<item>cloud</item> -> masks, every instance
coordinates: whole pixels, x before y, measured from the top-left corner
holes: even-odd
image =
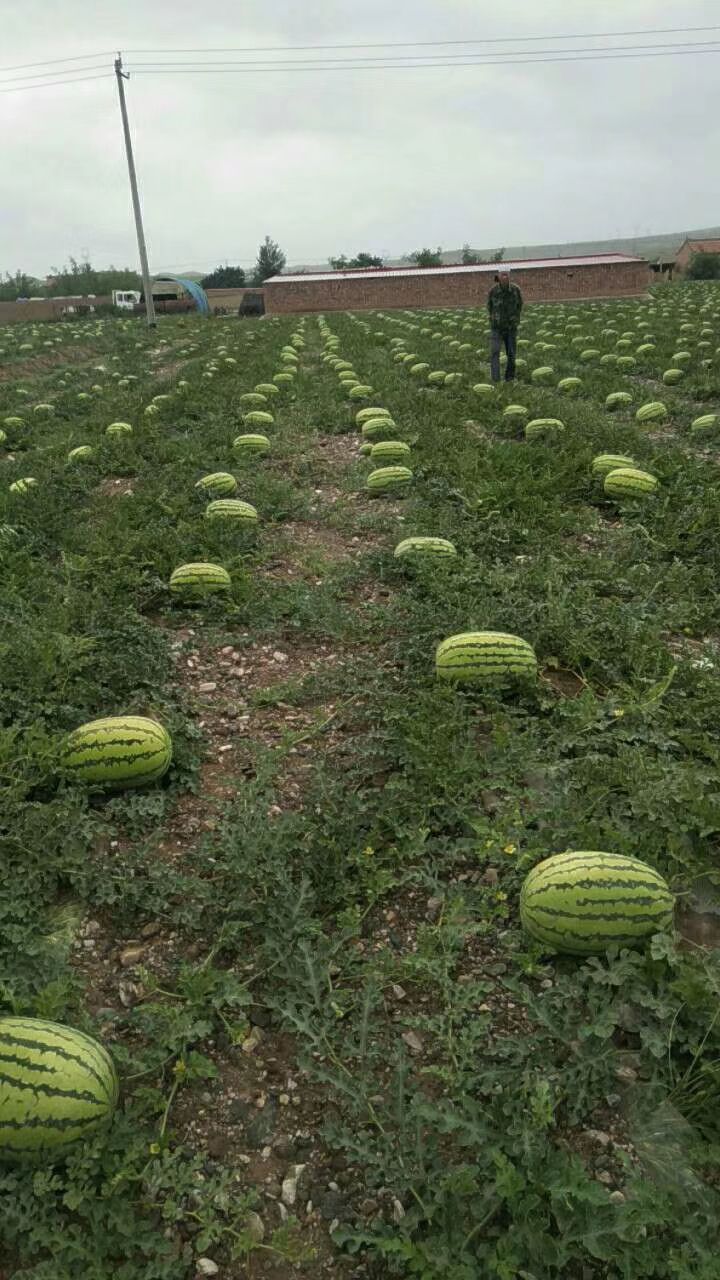
[[[127,90],[150,254],[154,269],[208,268],[221,260],[251,262],[265,233],[279,240],[291,262],[321,262],[331,255],[364,249],[396,255],[426,243],[455,247],[467,240],[480,247],[685,229],[717,222],[719,180],[708,159],[720,150],[720,120],[714,107],[720,54],[505,67],[265,72],[242,75],[132,75]],[[199,7],[184,0],[128,0],[121,8],[107,0],[55,0],[49,24],[47,0],[26,0],[4,15],[3,66],[100,51],[107,79],[0,96],[0,125],[4,134],[3,200],[0,212],[0,269],[24,268],[41,274],[86,249],[96,263],[136,263],[137,256],[112,64],[113,48],[127,50],[465,39],[473,37],[550,35],[549,47],[582,48],[585,29],[703,26],[718,18],[715,0],[684,0],[662,6],[662,20],[655,0],[629,0],[598,20],[593,11],[558,0],[517,0],[510,11],[468,0],[411,0],[319,3],[216,0]],[[460,63],[467,47],[449,45],[435,50]],[[126,54],[131,68],[158,55]],[[358,50],[366,58],[383,56],[383,49]],[[270,55],[225,54],[237,61]],[[703,40],[708,35],[688,33],[677,40]],[[351,51],[338,49],[326,57],[347,58]],[[311,52],[276,57],[312,58]]]

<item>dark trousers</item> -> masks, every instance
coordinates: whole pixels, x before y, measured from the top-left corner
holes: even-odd
[[[491,332],[491,377],[493,382],[500,382],[500,358],[501,348],[504,343],[507,356],[507,362],[505,374],[505,381],[514,380],[517,348],[517,330],[502,330],[493,328]]]

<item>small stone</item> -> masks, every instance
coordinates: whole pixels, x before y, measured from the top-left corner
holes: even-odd
[[[401,1000],[406,998],[406,992],[404,988],[399,984],[391,984],[391,990],[396,999]]]
[[[304,1164],[296,1164],[291,1167],[282,1182],[281,1199],[284,1204],[288,1207],[293,1207],[296,1201],[299,1183],[307,1166]]]
[[[492,867],[488,867],[485,871],[482,877],[482,883],[491,886],[497,885],[499,878],[499,874],[496,868]]]
[[[278,650],[274,651],[272,656],[274,661],[280,663],[285,663],[289,660],[288,655]]]
[[[609,1197],[610,1203],[615,1205],[619,1205],[625,1203],[625,1197],[622,1191],[616,1190],[611,1193]]]
[[[411,1051],[418,1054],[423,1052],[423,1045],[421,1039],[412,1029],[403,1033],[401,1038]]]
[[[600,1182],[605,1185],[612,1185],[613,1180],[612,1176],[609,1172],[605,1171],[601,1171],[596,1174],[596,1180]]]
[[[260,1027],[254,1026],[248,1036],[242,1041],[241,1048],[243,1053],[249,1054],[253,1053],[260,1043],[263,1037],[263,1032]]]
[[[623,1084],[628,1085],[635,1083],[638,1078],[637,1072],[630,1066],[625,1065],[618,1067],[615,1071],[615,1076],[617,1080]]]
[[[442,913],[444,902],[444,898],[433,896],[427,899],[425,913],[426,919],[431,922],[437,921]]]
[[[360,1213],[365,1217],[369,1217],[377,1213],[379,1207],[377,1201],[371,1198],[367,1198],[360,1203]]]
[[[318,1203],[318,1209],[322,1218],[327,1221],[331,1221],[344,1213],[346,1208],[344,1199],[337,1190],[331,1189],[321,1196]]]
[[[405,1210],[400,1200],[393,1196],[392,1205],[392,1212],[393,1220],[397,1225],[402,1221],[405,1215]]]
[[[121,981],[118,985],[118,994],[122,1005],[126,1008],[131,1008],[136,1002],[140,994],[140,988],[134,983],[127,981]]]
[[[484,1003],[478,1006],[478,1012],[483,1013],[492,1013],[491,1006],[486,1003]]]
[[[217,688],[217,683],[213,681],[208,681],[199,683],[198,690],[201,693],[209,693],[214,692]]]
[[[140,936],[146,940],[155,936],[160,932],[162,927],[159,922],[154,921],[148,923],[142,928]]]
[[[196,1267],[197,1275],[203,1277],[213,1277],[219,1275],[219,1267],[213,1260],[207,1257],[202,1257],[197,1260]]]
[[[279,1095],[278,1101],[281,1106],[288,1106],[290,1103],[290,1097],[287,1093],[283,1093]]]
[[[136,946],[132,946],[123,950],[120,954],[120,963],[123,968],[129,968],[133,967],[139,963],[145,954],[145,948]]]
[[[272,1015],[270,1010],[263,1006],[259,1005],[252,1005],[248,1012],[248,1019],[252,1026],[265,1029],[270,1026]]]
[[[262,1219],[258,1213],[252,1211],[248,1213],[245,1223],[245,1230],[252,1240],[256,1243],[261,1243],[265,1236],[265,1227]]]

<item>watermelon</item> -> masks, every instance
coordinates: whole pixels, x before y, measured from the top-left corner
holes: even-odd
[[[608,411],[612,411],[632,403],[632,395],[625,391],[616,391],[607,395],[605,401],[605,406]]]
[[[628,355],[624,355],[619,357],[618,357],[616,362],[618,369],[628,371],[634,369],[637,363],[635,357]]]
[[[655,492],[658,487],[658,479],[651,474],[632,467],[621,467],[606,473],[604,484],[604,491],[608,496],[624,498],[641,497]]]
[[[675,385],[679,383],[684,376],[684,371],[680,368],[669,368],[663,373],[662,378],[664,384],[669,385]]]
[[[112,437],[120,437],[120,436],[133,434],[133,429],[131,424],[123,422],[116,422],[110,424],[106,429],[105,434]]]
[[[265,427],[272,426],[275,420],[273,415],[265,410],[254,409],[242,415],[242,421],[244,425],[252,427]]]
[[[266,453],[270,450],[270,441],[265,435],[259,434],[244,434],[235,438],[232,446],[234,450],[243,454]]]
[[[348,393],[350,400],[362,400],[367,399],[374,394],[371,386],[363,384],[359,384],[351,387]]]
[[[372,406],[368,406],[358,411],[355,417],[356,426],[362,427],[368,420],[386,417],[387,418],[391,417],[390,411],[384,408]]]
[[[258,408],[268,403],[268,399],[267,395],[255,392],[243,393],[239,398],[239,402],[243,407],[254,408]]]
[[[402,441],[394,440],[388,440],[376,443],[371,446],[370,456],[374,461],[390,463],[400,462],[408,458],[411,451],[409,445]]]
[[[172,595],[184,599],[195,600],[226,591],[231,588],[231,578],[227,571],[220,565],[204,562],[192,562],[180,566],[172,572],[169,582],[169,589]]]
[[[36,478],[32,477],[24,477],[10,484],[9,491],[14,494],[21,495],[25,495],[33,488],[37,486],[38,482]]]
[[[436,653],[436,673],[439,678],[470,682],[482,682],[506,676],[534,676],[537,671],[537,660],[533,649],[529,643],[519,637],[506,633],[488,631],[456,634],[441,642]]]
[[[272,397],[280,394],[279,388],[272,383],[262,383],[255,386],[254,391],[267,397]]]
[[[432,385],[444,384],[446,376],[446,371],[442,370],[436,370],[430,372],[427,377],[428,383]]]
[[[397,431],[397,427],[392,418],[384,416],[379,418],[372,418],[363,422],[361,430],[364,438],[371,441],[375,440],[392,439],[392,435],[393,431]]]
[[[600,350],[593,348],[586,348],[580,354],[579,359],[583,362],[590,362],[600,356]]]
[[[525,435],[526,439],[539,438],[564,431],[564,425],[561,420],[553,418],[540,418],[532,420],[525,425]]]
[[[578,377],[570,376],[561,379],[558,384],[558,389],[567,394],[575,394],[582,386],[582,380]]]
[[[141,716],[130,715],[103,718],[86,723],[67,736],[61,752],[61,763],[66,772],[77,781],[117,789],[147,785],[161,778],[169,767],[172,756],[172,743],[168,731],[155,720]]]
[[[668,415],[667,407],[661,402],[648,402],[640,407],[637,411],[635,417],[636,421],[640,424],[651,422],[659,422],[664,421]]]
[[[66,459],[70,462],[83,461],[91,459],[94,455],[94,451],[92,447],[88,445],[82,445],[76,447],[69,451]]]
[[[33,407],[33,413],[37,416],[52,416],[55,411],[54,405],[47,403],[39,403]]]
[[[711,431],[720,425],[720,414],[713,413],[709,413],[700,416],[692,422],[690,428],[691,432],[696,432]]]
[[[602,454],[596,456],[592,462],[592,474],[603,477],[613,470],[624,468],[634,468],[635,464],[634,459],[625,455]]]
[[[195,483],[195,488],[201,491],[201,493],[222,496],[228,495],[234,492],[237,487],[237,482],[234,476],[229,473],[219,472],[208,474]]]
[[[288,371],[281,371],[273,375],[273,382],[280,386],[288,386],[292,384],[294,380],[294,375]]]
[[[6,416],[3,420],[3,426],[12,429],[20,428],[24,425],[24,421],[21,417],[10,415],[12,416]]]
[[[411,366],[409,371],[412,376],[421,377],[427,373],[430,367],[428,363],[419,362],[421,363],[415,363]]]
[[[509,404],[503,411],[503,417],[512,420],[520,422],[523,421],[529,417],[529,410],[524,406],[517,404]]]
[[[361,456],[368,456],[371,454],[373,446],[370,442],[364,442],[359,447],[359,452]]]
[[[473,385],[472,390],[474,394],[484,397],[493,396],[494,394],[494,389],[491,384],[483,383],[480,383]]]
[[[9,1016],[0,1018],[0,1159],[12,1162],[36,1159],[58,1160],[63,1158],[74,1143],[90,1137],[107,1124],[117,1104],[119,1092],[118,1077],[110,1055],[101,1044],[78,1030],[38,1018]]]
[[[379,494],[406,489],[412,481],[413,473],[409,468],[399,465],[378,468],[370,473],[367,479],[367,487],[372,493]]]
[[[258,522],[258,513],[252,505],[245,501],[237,499],[219,499],[209,502],[205,512],[205,518],[210,520],[223,519],[231,519],[250,524]]]
[[[535,939],[560,951],[579,954],[603,953],[610,945],[639,946],[651,935],[669,928],[672,924],[674,900],[666,882],[654,869],[633,857],[597,851],[570,851],[546,858],[530,871],[523,884],[520,897],[520,917],[524,928]]]
[[[532,371],[530,376],[533,383],[546,384],[551,383],[555,375],[554,369],[550,366],[539,366]]]
[[[414,536],[402,540],[395,548],[394,555],[395,559],[408,560],[431,559],[435,560],[452,558],[458,555],[455,546],[449,541],[440,537],[426,536]]]

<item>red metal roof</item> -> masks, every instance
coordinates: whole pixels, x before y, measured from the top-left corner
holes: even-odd
[[[468,273],[479,273],[486,274],[507,271],[531,270],[551,267],[555,268],[600,265],[614,265],[644,262],[642,258],[620,253],[608,253],[595,255],[538,259],[527,259],[466,265],[453,265],[438,267],[422,268],[414,266],[403,267],[356,269],[341,271],[278,274],[266,281],[264,285],[296,282],[318,282],[405,276],[429,276]]]

